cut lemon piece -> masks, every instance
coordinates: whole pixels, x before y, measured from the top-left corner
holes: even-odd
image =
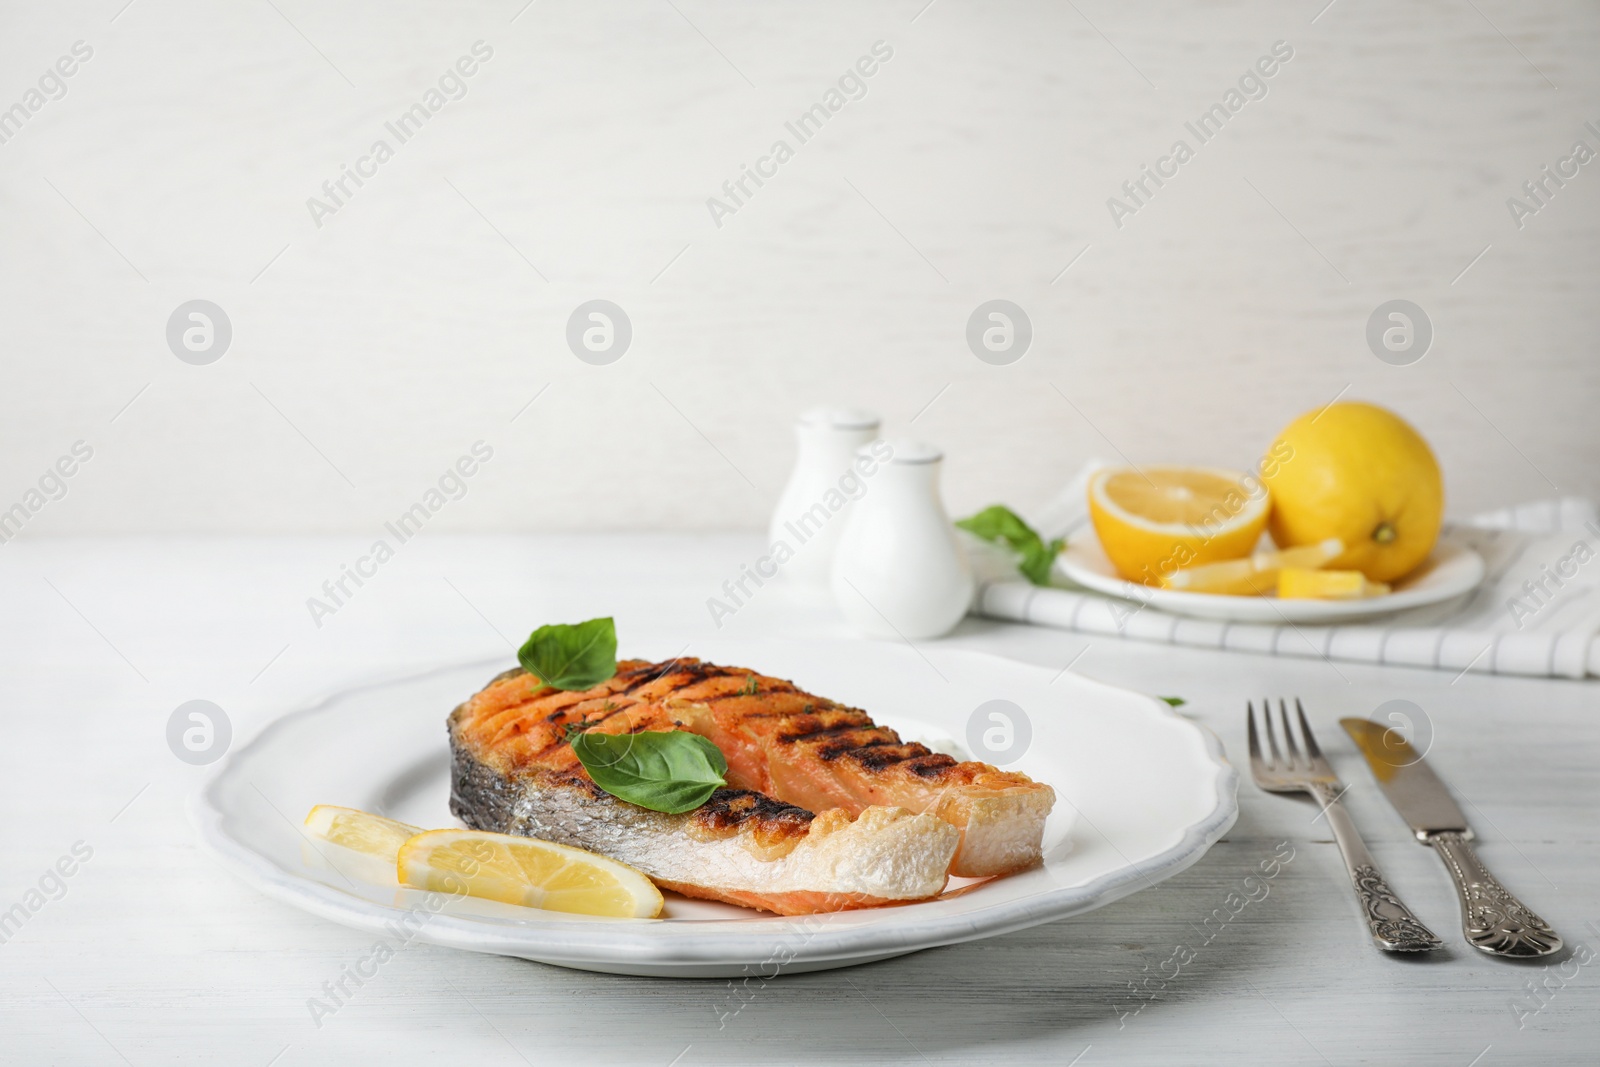
[[[1344,549],[1339,539],[1329,539],[1320,543],[1289,549],[1257,553],[1245,558],[1201,565],[1177,570],[1163,581],[1164,587],[1178,591],[1232,595],[1266,595],[1276,589],[1280,572],[1285,568],[1316,569],[1337,557]]]
[[[1207,468],[1161,467],[1141,468],[1106,468],[1092,476],[1088,491],[1089,511],[1102,548],[1123,579],[1155,585],[1182,568],[1223,560],[1237,560],[1252,552],[1268,520],[1269,495],[1260,480],[1245,473]]]
[[[303,824],[310,835],[338,848],[337,852],[320,849],[321,856],[344,874],[357,876],[375,884],[396,884],[395,863],[401,844],[422,830],[415,826],[356,809],[331,805],[317,805],[311,809]]]
[[[1301,598],[1343,600],[1354,600],[1384,595],[1390,592],[1390,586],[1386,583],[1370,581],[1360,570],[1319,570],[1291,567],[1282,569],[1278,574],[1277,589],[1280,598]]]
[[[403,843],[396,863],[401,883],[415,888],[468,895],[545,910],[614,917],[653,918],[660,914],[664,901],[658,889],[643,873],[627,865],[581,849],[524,837],[480,831],[449,829],[423,832]]]

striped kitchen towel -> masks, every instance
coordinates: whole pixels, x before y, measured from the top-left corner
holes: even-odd
[[[1600,515],[1591,501],[1564,497],[1505,509],[1447,525],[1444,536],[1475,549],[1486,560],[1486,578],[1475,591],[1453,601],[1350,624],[1317,626],[1225,622],[1178,616],[1074,586],[1058,573],[1051,587],[1036,587],[1017,575],[1013,565],[984,546],[973,554],[979,581],[973,611],[980,615],[1097,634],[1205,648],[1483,673],[1580,678],[1600,673]],[[1037,527],[1048,536],[1071,536],[1088,525],[1084,496],[1091,464],[1053,504],[1038,515]]]

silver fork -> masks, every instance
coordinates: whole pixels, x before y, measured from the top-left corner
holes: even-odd
[[[1263,715],[1271,759],[1262,756],[1253,702],[1247,703],[1249,752],[1254,780],[1259,788],[1269,792],[1310,794],[1323,809],[1339,846],[1371,936],[1380,949],[1393,952],[1429,951],[1443,944],[1396,896],[1384,879],[1339,799],[1345,789],[1320,751],[1299,699],[1295,701],[1305,755],[1297,744],[1284,699],[1278,701],[1287,757],[1280,754],[1269,700],[1263,700]]]

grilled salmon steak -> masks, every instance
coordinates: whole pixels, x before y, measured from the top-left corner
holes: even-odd
[[[594,785],[566,739],[569,725],[588,724],[592,730],[615,733],[682,729],[662,705],[627,698],[624,673],[587,692],[564,692],[543,687],[520,667],[501,675],[450,715],[449,727],[453,757],[451,810],[472,828],[538,838],[588,849],[635,866],[661,886],[685,894],[790,915],[843,910],[924,899],[942,892],[960,834],[938,818],[884,805],[866,808],[857,815],[838,809],[817,814],[750,789],[718,788],[703,806],[683,814],[660,813],[620,800]],[[622,669],[640,668],[634,683],[650,677],[646,664],[622,664]]]
[[[638,867],[662,885],[685,893],[793,914],[924,898],[942,890],[946,871],[970,878],[1005,874],[1038,862],[1044,822],[1055,800],[1051,787],[979,762],[962,763],[874,724],[866,713],[799,690],[789,681],[685,658],[667,663],[622,661],[614,677],[587,692],[549,690],[520,668],[505,672],[451,715],[450,730],[454,762],[452,810],[474,828],[523,834],[593,849]],[[569,725],[611,733],[685,729],[709,738],[727,757],[729,789],[718,790],[700,810],[668,816],[620,801],[594,786],[566,741]]]
[[[1054,790],[1021,774],[1004,772],[981,762],[961,762],[918,743],[904,743],[894,730],[874,724],[866,713],[802,691],[788,681],[687,660],[634,692],[643,700],[660,700],[684,727],[708,738],[721,749],[729,763],[729,783],[817,811],[840,808],[856,814],[873,805],[891,805],[934,815],[962,832],[950,873],[967,878],[1009,874],[1039,861],[1044,823],[1054,803]]]

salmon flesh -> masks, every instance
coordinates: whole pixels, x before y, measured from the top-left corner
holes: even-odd
[[[523,835],[586,848],[636,866],[666,889],[785,914],[803,914],[925,899],[943,891],[948,874],[1003,874],[1038,861],[1044,819],[1054,799],[1049,787],[980,763],[961,763],[874,725],[864,713],[800,691],[787,681],[686,658],[666,663],[623,661],[612,679],[583,693],[552,690],[520,668],[501,674],[451,714],[452,811],[472,828]],[[712,740],[728,759],[727,784],[695,811],[674,815],[644,809],[607,794],[591,781],[567,741],[572,726],[609,733],[688,729]]]

